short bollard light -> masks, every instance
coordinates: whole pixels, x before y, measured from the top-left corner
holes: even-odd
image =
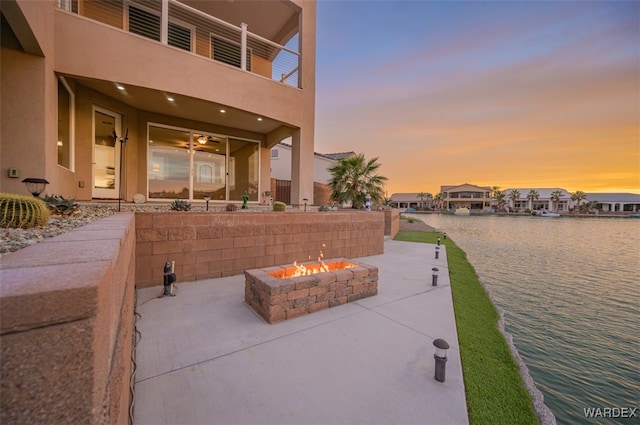
[[[365,196],[365,209],[368,213],[369,212],[371,211],[371,196],[367,193]]]
[[[440,246],[441,242],[441,240],[439,236],[437,239],[437,245]]]
[[[204,199],[206,203],[206,211],[209,211],[209,204],[211,197],[210,195],[206,195],[205,194]]]
[[[163,282],[164,290],[162,296],[175,296],[174,289],[174,285],[173,285],[176,280],[175,269],[175,261],[170,262],[172,263],[166,262],[164,266],[164,277]]]
[[[447,234],[445,231],[443,235],[444,239],[445,241],[447,238]]]
[[[433,273],[432,276],[432,286],[437,286],[438,275],[439,269],[435,267],[431,269]]]
[[[303,198],[304,204],[304,210],[306,213],[307,209],[308,198]]]
[[[435,259],[439,259],[439,251],[440,247],[438,246],[436,246],[435,249]]]
[[[443,339],[437,338],[439,339],[434,340],[433,344],[435,348],[435,352],[434,356],[435,360],[435,380],[439,382],[444,382],[446,373],[447,351],[450,347],[448,343]]]

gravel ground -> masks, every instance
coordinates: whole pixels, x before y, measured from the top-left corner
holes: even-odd
[[[96,220],[113,214],[117,212],[117,207],[81,207],[78,211],[68,216],[52,215],[44,226],[27,229],[0,228],[0,254],[16,251],[37,243],[45,239],[51,238],[75,228],[88,224]]]
[[[109,204],[101,205],[89,204],[83,205],[73,214],[68,216],[52,215],[44,226],[27,229],[0,228],[0,255],[21,249],[37,243],[45,239],[51,238],[73,229],[90,223],[101,218],[117,213],[117,206]],[[168,205],[139,205],[127,204],[121,206],[121,211],[169,211]],[[400,230],[408,230],[435,231],[432,227],[422,222],[410,223],[406,220],[400,220]],[[204,211],[205,207],[193,206],[191,211]],[[224,207],[217,206],[210,209],[224,211]]]
[[[37,243],[45,239],[51,238],[73,229],[90,223],[101,218],[114,214],[118,212],[117,204],[81,204],[79,209],[73,214],[68,216],[52,215],[44,226],[27,229],[0,228],[0,256],[6,253],[13,252]],[[155,205],[149,204],[124,204],[120,207],[122,212],[139,211],[170,211],[169,205],[165,204],[159,204]],[[205,211],[205,206],[193,205],[191,211]],[[226,207],[217,205],[210,208],[211,211],[224,211]],[[238,209],[241,204],[236,202]]]

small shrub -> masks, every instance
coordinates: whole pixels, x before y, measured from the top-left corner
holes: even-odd
[[[75,201],[75,199],[66,199],[60,195],[54,195],[52,196],[45,196],[44,201],[47,205],[50,210],[55,214],[60,215],[69,215],[73,213],[78,210],[79,206]]]
[[[0,227],[7,228],[30,228],[44,225],[47,221],[51,213],[44,201],[39,198],[28,196],[0,193]]]
[[[191,204],[184,200],[174,200],[171,204],[170,206],[171,210],[176,211],[190,211],[191,209]]]
[[[273,205],[273,211],[277,211],[282,212],[286,211],[286,205],[285,203],[280,201],[276,201]]]
[[[231,203],[227,205],[226,206],[226,211],[235,211],[237,210],[237,206],[235,204],[231,204]]]
[[[326,205],[321,205],[318,209],[318,211],[323,212],[330,211],[330,208]]]

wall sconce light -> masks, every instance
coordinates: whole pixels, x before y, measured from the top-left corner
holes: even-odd
[[[431,269],[433,273],[432,276],[432,286],[437,286],[438,275],[439,269],[435,267]]]
[[[49,182],[45,179],[39,178],[25,178],[22,182],[26,184],[27,189],[34,197],[38,197],[44,190],[46,186]]]
[[[434,356],[435,362],[435,380],[439,382],[444,382],[446,373],[447,351],[450,347],[446,340],[440,338],[433,341],[433,344],[435,348],[435,352]]]
[[[198,140],[197,138],[198,143],[203,145],[207,143],[207,138],[204,136],[200,136],[199,138],[198,136]]]

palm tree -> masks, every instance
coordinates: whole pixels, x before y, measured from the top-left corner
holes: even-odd
[[[417,194],[417,198],[421,199],[420,208],[423,208],[424,199],[430,196],[430,194],[423,192],[421,192]]]
[[[582,191],[577,191],[573,193],[570,193],[571,197],[571,200],[576,203],[578,204],[574,206],[574,211],[579,211],[581,202],[585,200],[586,198],[586,194]]]
[[[332,191],[332,198],[337,199],[340,203],[351,202],[352,208],[360,208],[364,205],[367,194],[370,196],[373,203],[378,203],[382,201],[384,196],[384,184],[388,178],[375,173],[381,165],[378,161],[377,157],[367,161],[363,153],[338,160],[337,164],[329,169],[332,176],[330,180],[329,185]]]
[[[433,203],[433,195],[431,193],[427,193],[426,195],[427,203],[427,208],[431,208]]]
[[[560,190],[555,190],[550,194],[550,198],[554,203],[555,208],[555,212],[559,211],[558,210],[560,198],[562,197],[562,191]]]
[[[442,206],[442,202],[444,198],[444,195],[441,193],[437,193],[433,198],[434,203],[437,208],[441,208]]]
[[[596,201],[588,201],[580,207],[581,212],[586,212],[584,213],[589,214],[595,209],[596,209],[598,202]]]
[[[502,211],[503,210],[506,203],[506,194],[502,191],[498,189],[497,189],[493,191],[493,196],[497,202],[498,210],[498,211]]]
[[[514,210],[515,210],[515,205],[516,201],[520,198],[520,193],[518,189],[513,189],[509,195],[509,197],[512,201]]]
[[[530,206],[529,210],[533,211],[533,201],[539,199],[539,194],[536,190],[532,189],[531,189],[527,196]]]
[[[498,186],[492,186],[491,189],[491,194],[490,194],[492,198],[496,198],[496,193],[500,191],[500,187]]]

